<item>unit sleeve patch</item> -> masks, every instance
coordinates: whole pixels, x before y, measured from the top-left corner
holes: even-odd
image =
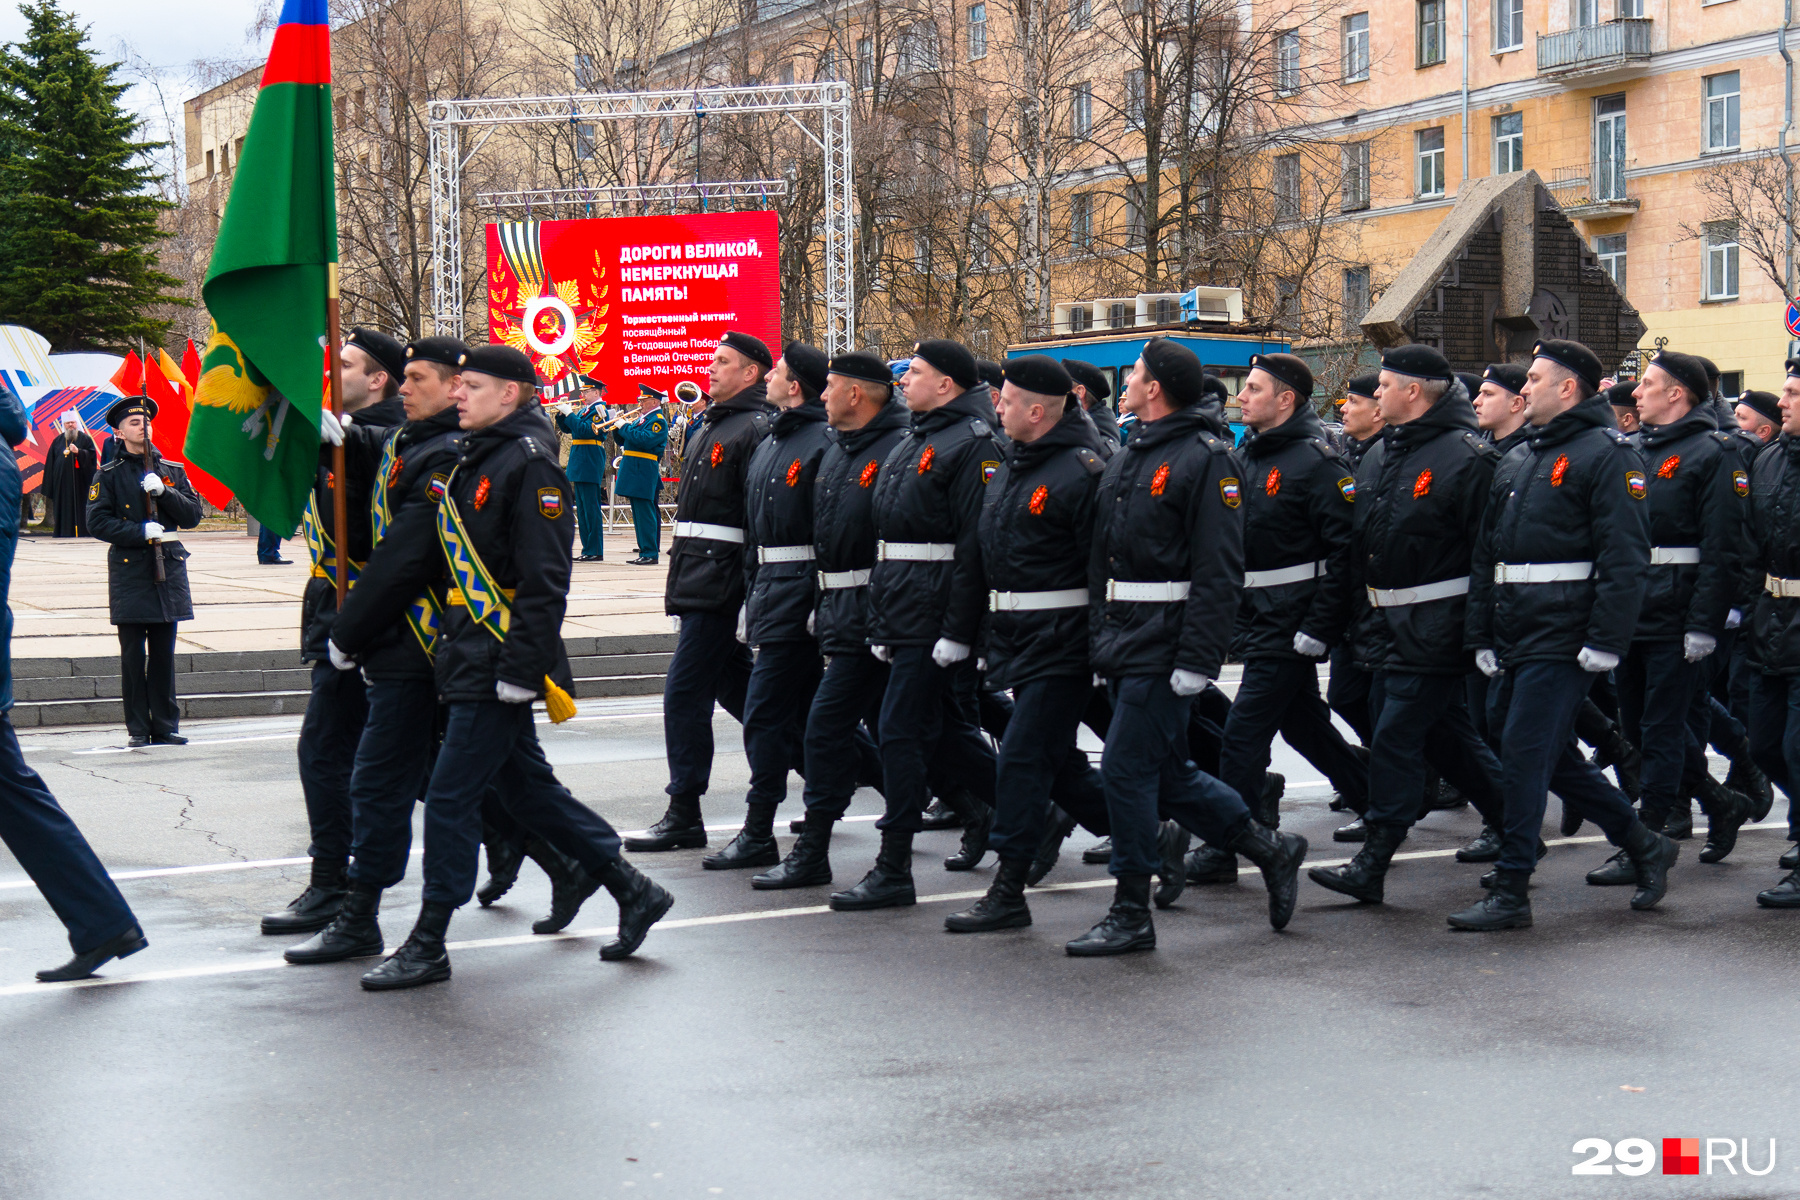
[[[1355,502],[1356,484],[1353,477],[1343,477],[1337,482],[1337,486],[1347,502]]]
[[[1625,474],[1625,482],[1629,496],[1635,500],[1644,500],[1647,494],[1647,481],[1644,472],[1636,470],[1628,470]]]
[[[1738,469],[1733,471],[1733,483],[1736,494],[1740,497],[1748,497],[1750,490],[1749,474],[1744,470]]]
[[[561,516],[563,511],[563,499],[559,488],[553,487],[545,487],[537,490],[537,500],[540,514],[546,518],[554,520]]]
[[[1227,507],[1235,509],[1241,505],[1241,483],[1236,477],[1223,477],[1219,483],[1222,501]]]

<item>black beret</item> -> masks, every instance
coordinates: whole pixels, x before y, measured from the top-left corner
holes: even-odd
[[[1633,380],[1626,380],[1615,384],[1606,390],[1605,395],[1608,403],[1616,407],[1631,408],[1634,412],[1637,407],[1635,391],[1639,381]]]
[[[108,425],[116,429],[131,415],[142,415],[149,419],[154,420],[157,410],[155,401],[146,396],[134,396],[120,399],[108,409],[105,419]]]
[[[816,395],[825,389],[829,359],[823,351],[809,344],[795,341],[790,343],[783,349],[782,360],[786,365],[789,374],[804,384],[806,388]]]
[[[1743,392],[1736,399],[1737,404],[1748,407],[1771,422],[1779,426],[1783,420],[1778,398],[1774,393],[1752,390]]]
[[[1046,355],[1029,355],[1008,360],[1004,368],[1004,381],[1028,392],[1049,396],[1065,396],[1072,390],[1073,381],[1061,362]]]
[[[1250,369],[1261,369],[1296,392],[1300,400],[1309,400],[1313,392],[1314,384],[1312,372],[1306,363],[1298,357],[1287,353],[1253,354],[1249,363]]]
[[[1694,357],[1701,365],[1708,379],[1709,388],[1716,389],[1722,373],[1715,362],[1709,358],[1696,354]]]
[[[398,340],[387,334],[360,326],[352,329],[345,341],[345,345],[354,345],[369,355],[381,369],[397,380],[402,376],[406,359],[404,348]]]
[[[1382,356],[1381,368],[1388,372],[1422,379],[1449,382],[1453,378],[1448,362],[1440,352],[1432,347],[1420,344],[1408,344],[1388,350]]]
[[[991,389],[998,390],[1005,380],[1004,368],[998,363],[992,360],[983,358],[976,361],[978,375],[982,382],[987,383]]]
[[[1201,395],[1203,399],[1215,400],[1222,405],[1228,402],[1230,398],[1229,392],[1223,381],[1216,375],[1206,374],[1203,379]]]
[[[1669,350],[1661,350],[1652,355],[1650,364],[1660,368],[1686,389],[1693,404],[1698,405],[1710,400],[1711,388],[1703,362],[1698,356]]]
[[[725,333],[721,339],[721,344],[731,348],[762,367],[765,371],[773,367],[774,359],[766,344],[752,335],[733,330]]]
[[[1352,377],[1345,386],[1346,395],[1354,394],[1374,399],[1379,385],[1379,374],[1375,372],[1369,372]]]
[[[892,387],[894,378],[889,364],[875,353],[863,351],[857,351],[836,356],[829,360],[828,372],[858,381]]]
[[[436,363],[460,371],[463,357],[469,350],[468,344],[460,339],[446,336],[432,336],[415,340],[405,347],[404,356],[407,361],[419,361]]]
[[[916,343],[913,354],[966,389],[974,387],[981,380],[975,358],[969,350],[960,344],[946,339],[930,339]]]
[[[591,375],[583,375],[579,377],[579,384],[584,388],[590,388],[604,391],[607,387],[606,382]]]
[[[1064,359],[1062,365],[1074,382],[1085,388],[1091,400],[1100,400],[1108,398],[1111,394],[1111,387],[1104,371],[1092,364],[1081,360]]]
[[[529,386],[536,386],[538,381],[535,370],[530,360],[523,352],[506,345],[491,344],[469,349],[463,355],[459,368],[465,372],[474,372]]]
[[[1785,367],[1787,375],[1795,377],[1800,377],[1800,357],[1786,359]]]
[[[1522,395],[1527,375],[1525,368],[1511,363],[1497,363],[1488,365],[1483,374],[1483,380],[1493,382],[1513,394]]]
[[[1462,383],[1471,399],[1479,392],[1482,381],[1481,377],[1471,372],[1456,371],[1452,373],[1456,380]]]
[[[1546,358],[1572,372],[1594,391],[1599,390],[1604,371],[1599,359],[1587,346],[1575,341],[1547,339],[1537,342],[1533,350],[1533,358]]]
[[[1190,405],[1201,399],[1206,389],[1206,376],[1200,358],[1186,346],[1166,337],[1156,337],[1147,342],[1140,356],[1152,378],[1161,384],[1171,403],[1179,407]]]

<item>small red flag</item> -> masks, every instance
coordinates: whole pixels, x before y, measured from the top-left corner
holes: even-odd
[[[123,363],[110,379],[116,393],[121,396],[134,396],[143,395],[145,383],[143,363],[134,351],[129,351]]]

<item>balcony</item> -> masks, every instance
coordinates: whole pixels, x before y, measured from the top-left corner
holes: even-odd
[[[1539,36],[1537,40],[1537,71],[1539,75],[1559,78],[1600,77],[1590,80],[1596,83],[1632,74],[1651,56],[1653,19],[1645,17],[1630,17]]]
[[[1602,162],[1554,169],[1546,185],[1556,196],[1564,214],[1572,220],[1590,221],[1633,215],[1641,209],[1641,199],[1631,196],[1627,172],[1636,165],[1636,160],[1623,161],[1613,159]]]

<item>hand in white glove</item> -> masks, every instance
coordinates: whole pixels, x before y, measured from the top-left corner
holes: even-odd
[[[870,645],[870,653],[879,661],[883,663],[891,663],[892,659],[892,653],[889,647],[882,645]]]
[[[1211,682],[1209,678],[1199,673],[1176,668],[1170,678],[1170,685],[1176,695],[1182,697],[1194,696],[1205,690]]]
[[[1737,608],[1732,608],[1728,613],[1724,628],[1728,630],[1739,628],[1743,618],[1743,613],[1741,609]]]
[[[354,423],[351,414],[346,413],[341,416],[332,412],[329,408],[321,408],[320,435],[322,441],[330,445],[335,446],[343,444],[344,438],[343,431]]]
[[[1329,648],[1326,643],[1311,637],[1302,631],[1297,631],[1293,640],[1293,647],[1296,653],[1309,658],[1319,658],[1325,656]]]
[[[622,462],[622,455],[616,456],[612,463],[612,467],[615,472],[619,469]]]
[[[161,495],[166,490],[161,477],[152,471],[144,475],[141,483],[142,491],[151,496]]]
[[[976,668],[979,673],[985,674],[988,669],[987,661],[984,655],[976,659]]]
[[[1095,673],[1092,678],[1092,686],[1097,689],[1106,687],[1106,681],[1100,674]]]
[[[333,667],[341,671],[348,671],[356,669],[357,664],[341,651],[334,642],[328,640],[328,656]]]
[[[1690,663],[1697,662],[1712,654],[1717,649],[1717,637],[1703,632],[1690,631],[1684,634],[1683,647],[1685,660]]]
[[[941,668],[947,668],[969,657],[971,650],[970,646],[941,637],[933,646],[931,654],[934,662]]]
[[[495,689],[497,697],[500,701],[511,704],[529,703],[537,698],[537,694],[534,690],[516,685],[503,680],[496,680]]]
[[[735,637],[741,643],[747,643],[747,606],[740,606],[736,624]]]
[[[1493,678],[1502,672],[1495,650],[1484,648],[1476,651],[1474,657],[1475,662],[1479,670],[1488,678]]]
[[[1618,666],[1620,660],[1617,654],[1597,650],[1590,647],[1584,647],[1577,656],[1578,663],[1584,671],[1592,673],[1604,673],[1612,670]]]
[[[672,629],[675,633],[679,634],[681,626],[681,619],[679,615],[671,615],[670,618]]]
[[[162,539],[167,531],[158,522],[148,521],[143,524],[143,535],[146,541],[153,543]]]
[[[815,612],[809,611],[807,615],[805,626],[806,633],[810,636],[815,634],[816,616]]]

